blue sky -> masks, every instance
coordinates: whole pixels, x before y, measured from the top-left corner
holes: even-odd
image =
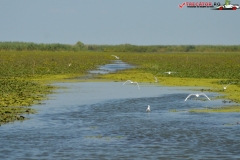
[[[51,43],[74,44],[78,41],[88,44],[109,44],[113,45],[118,44],[153,45],[240,45],[240,9],[236,11],[215,11],[208,8],[185,8],[181,9],[177,6],[185,1],[183,0],[170,0],[166,1],[160,0],[0,0],[0,41],[15,41],[41,43]],[[239,0],[231,0],[233,4],[240,4]],[[224,3],[224,0],[218,0],[217,2]],[[192,0],[189,2],[199,2],[201,1]],[[203,1],[206,2],[214,2],[216,1]]]

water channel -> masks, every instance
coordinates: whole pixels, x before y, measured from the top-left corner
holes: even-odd
[[[44,101],[45,105],[38,105],[32,106],[39,112],[36,114],[25,115],[30,119],[20,122],[16,122],[0,126],[0,159],[21,160],[29,159],[33,160],[46,159],[240,159],[239,149],[240,147],[240,138],[239,134],[240,128],[238,124],[240,116],[239,113],[198,113],[188,112],[192,108],[214,107],[223,105],[221,100],[197,100],[191,99],[184,101],[188,94],[198,92],[185,87],[166,87],[159,85],[144,83],[139,83],[140,89],[135,85],[129,84],[123,85],[123,82],[89,82],[67,83],[62,82],[54,84],[65,88],[59,89],[53,94],[49,96],[49,100]],[[90,72],[89,74],[103,74],[108,71],[117,71],[118,67],[122,69],[130,67],[121,61],[115,61],[114,64],[103,66],[98,70]],[[211,99],[219,95],[216,93],[206,93]],[[151,105],[151,113],[146,112],[147,105]],[[170,111],[176,109],[177,112]],[[94,75],[88,75],[89,78]]]

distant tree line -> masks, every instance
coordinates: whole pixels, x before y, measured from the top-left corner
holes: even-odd
[[[240,52],[240,45],[186,45],[155,45],[143,46],[127,44],[113,45],[87,45],[79,41],[77,43],[73,45],[67,44],[61,44],[57,43],[49,44],[40,44],[28,42],[0,42],[0,50],[4,50],[8,51],[12,50],[23,51],[31,51],[35,50],[46,51],[92,51],[113,52]]]
[[[26,51],[31,51],[35,50],[42,51],[76,51],[81,50],[84,45],[83,43],[79,42],[78,41],[75,45],[61,44],[57,43],[51,44],[40,44],[28,42],[0,42],[0,50],[4,50],[11,51],[9,50]]]

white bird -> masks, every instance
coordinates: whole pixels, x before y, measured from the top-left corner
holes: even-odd
[[[169,75],[173,73],[177,73],[176,72],[172,72],[170,71],[168,72],[163,72],[168,74],[169,74]]]
[[[110,55],[113,56],[117,59],[119,59],[119,57],[115,55]]]
[[[205,96],[209,101],[210,99],[206,94],[202,93],[197,93],[195,94],[189,94],[185,100],[186,101],[190,96],[195,95],[197,98],[201,95]]]
[[[138,89],[140,89],[139,84],[136,82],[130,81],[132,80],[127,80],[127,81],[123,83],[123,86],[126,82],[130,82],[132,84],[137,84],[138,85]]]
[[[70,68],[71,64],[70,62],[68,66],[69,66]]]
[[[158,81],[157,77],[154,76],[156,84]]]
[[[148,105],[148,109],[147,107],[146,112],[150,112],[150,105]]]
[[[228,86],[229,85],[232,83],[229,83],[229,84],[225,86],[223,86],[223,89],[226,90]]]

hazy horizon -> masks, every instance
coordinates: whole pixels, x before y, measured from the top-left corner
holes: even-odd
[[[215,11],[208,8],[187,8],[186,6],[181,9],[177,6],[185,1],[181,0],[169,1],[150,0],[113,0],[72,0],[68,1],[64,0],[37,0],[33,1],[29,0],[16,1],[12,0],[2,0],[0,3],[0,14],[2,15],[0,19],[0,41],[5,42],[27,42],[51,44],[53,43],[66,44],[75,44],[80,41],[85,44],[92,45],[118,45],[122,44],[141,45],[145,46],[148,45],[240,45],[240,23],[239,19],[240,9],[233,11]],[[240,4],[238,0],[232,0],[232,4]],[[224,3],[224,0],[219,0],[220,3]],[[194,3],[199,1],[193,0]]]

